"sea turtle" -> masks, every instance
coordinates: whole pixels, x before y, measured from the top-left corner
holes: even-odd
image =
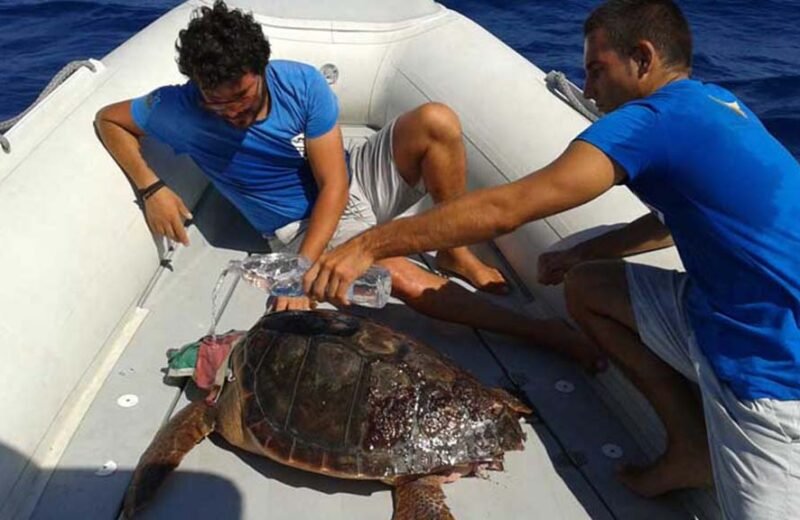
[[[518,419],[532,410],[503,390],[489,388],[427,346],[374,321],[338,312],[320,310],[307,312],[286,312],[264,315],[233,348],[230,361],[233,380],[224,386],[215,407],[202,400],[187,405],[163,427],[140,459],[125,499],[124,512],[128,519],[150,499],[157,488],[193,446],[215,430],[231,444],[286,465],[338,478],[380,480],[394,487],[395,520],[452,519],[441,486],[444,482],[485,469],[501,470],[504,451],[522,449],[525,438]]]

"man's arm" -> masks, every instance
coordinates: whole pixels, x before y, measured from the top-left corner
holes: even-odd
[[[333,235],[347,203],[349,192],[349,182],[344,157],[344,148],[340,127],[336,124],[333,129],[322,136],[306,140],[306,149],[311,169],[319,190],[309,221],[309,225],[298,253],[316,262]],[[307,296],[301,297],[280,297],[276,299],[273,311],[293,310],[307,310],[312,307],[312,303]]]
[[[510,184],[472,192],[436,207],[418,216],[394,221],[367,231],[321,257],[306,275],[304,288],[316,298],[323,299],[329,284],[337,287],[335,302],[344,303],[347,287],[376,260],[423,251],[449,248],[484,241],[512,231],[523,224],[578,206],[599,196],[625,177],[625,172],[597,148],[582,141],[576,141],[557,159],[546,167]]]
[[[344,156],[344,149],[341,131],[338,124],[326,134],[306,141],[307,156],[319,191],[310,218],[309,225],[299,252],[313,262],[321,255],[334,233],[347,203],[349,192],[349,181]]]
[[[623,227],[606,233],[575,246],[585,259],[606,259],[619,258],[673,246],[673,241],[669,230],[653,213],[649,213]]]
[[[552,285],[561,283],[565,275],[571,268],[580,263],[593,260],[613,259],[665,248],[674,245],[669,231],[654,214],[649,213],[623,227],[603,234],[562,251],[554,251],[542,254],[538,260],[538,274],[539,282],[546,285]]]
[[[138,190],[146,188],[159,180],[142,156],[139,139],[146,134],[137,126],[131,115],[131,101],[127,100],[107,106],[97,113],[95,123],[99,135],[106,148]],[[145,217],[153,232],[179,242],[185,245],[189,243],[183,221],[193,217],[179,197],[165,186],[144,201]]]

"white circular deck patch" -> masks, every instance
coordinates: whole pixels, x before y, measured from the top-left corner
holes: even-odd
[[[102,477],[108,476],[114,473],[117,469],[117,464],[112,460],[107,460],[95,473],[95,475]]]
[[[139,400],[138,396],[131,394],[126,394],[119,397],[117,401],[118,405],[124,408],[129,408],[137,405]]]
[[[602,451],[605,456],[612,459],[618,459],[622,457],[624,453],[621,447],[617,445],[609,443],[602,446]]]
[[[555,389],[562,393],[571,393],[574,391],[575,387],[573,383],[569,381],[565,380],[560,380],[555,383]]]

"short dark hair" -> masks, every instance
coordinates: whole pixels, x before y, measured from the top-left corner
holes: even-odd
[[[599,29],[605,29],[613,49],[623,56],[630,56],[641,39],[651,41],[667,66],[691,69],[692,63],[692,38],[688,22],[678,5],[673,0],[609,0],[594,10],[587,19],[584,25],[584,37]]]
[[[204,6],[194,11],[187,28],[180,31],[175,47],[178,53],[177,61],[180,72],[198,83],[201,88],[212,89],[240,78],[246,73],[263,74],[270,57],[270,46],[259,25],[250,13],[245,13],[237,9],[229,9],[222,0],[217,0],[212,7]]]

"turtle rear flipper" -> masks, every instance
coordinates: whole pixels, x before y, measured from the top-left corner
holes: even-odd
[[[397,485],[394,491],[395,498],[393,520],[455,520],[445,502],[445,495],[442,489],[442,484],[445,479],[441,476],[427,476],[405,483]]]
[[[124,518],[132,518],[152,497],[171,471],[175,469],[190,450],[213,431],[215,410],[202,401],[190,403],[161,428],[148,448],[140,459],[125,497],[123,510]]]

